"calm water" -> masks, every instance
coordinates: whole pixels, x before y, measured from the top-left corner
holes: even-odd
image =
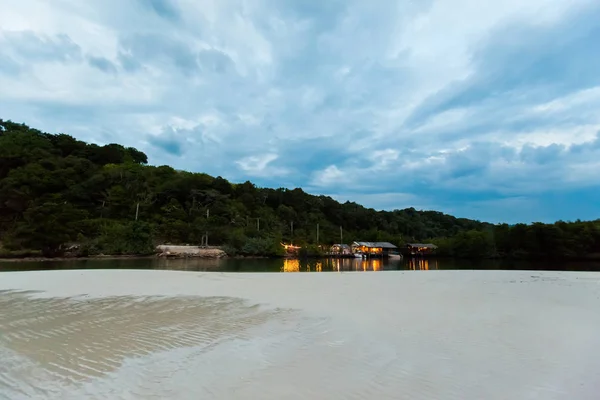
[[[201,271],[234,272],[296,272],[363,271],[408,270],[455,270],[468,269],[491,270],[539,270],[600,271],[600,262],[571,262],[545,261],[541,262],[498,260],[461,260],[441,258],[437,259],[432,258],[428,259],[408,258],[401,260],[371,259],[373,260],[347,259],[299,260],[291,259],[234,259],[214,260],[192,259],[176,259],[148,258],[146,259],[87,260],[32,262],[0,262],[0,271],[48,270],[61,269],[151,269]]]

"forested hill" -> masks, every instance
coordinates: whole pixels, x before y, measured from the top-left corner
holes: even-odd
[[[327,196],[314,196],[300,190],[259,188],[249,182],[234,184],[225,179],[204,174],[179,171],[167,166],[149,166],[145,153],[116,144],[101,146],[85,143],[65,134],[48,134],[21,124],[0,120],[0,253],[13,255],[41,252],[45,255],[59,255],[69,243],[81,243],[83,255],[98,253],[113,254],[137,254],[151,252],[154,244],[166,242],[200,244],[207,233],[209,245],[224,245],[229,251],[251,254],[278,254],[281,250],[280,241],[311,245],[317,243],[317,223],[320,227],[319,244],[339,243],[341,225],[344,240],[389,241],[398,245],[412,241],[435,240],[443,254],[480,256],[503,255],[573,255],[600,252],[600,230],[598,222],[496,226],[432,211],[418,211],[412,208],[393,211],[375,211],[352,202],[340,203]]]
[[[350,202],[341,204],[329,197],[308,195],[300,189],[293,190],[258,188],[250,182],[234,184],[220,177],[179,171],[167,166],[148,166],[146,155],[135,149],[113,144],[102,146],[84,143],[64,134],[47,134],[20,124],[0,120],[0,231],[4,247],[10,249],[44,249],[48,253],[56,252],[64,243],[95,241],[99,251],[114,252],[136,252],[145,250],[148,241],[132,240],[131,235],[145,235],[157,242],[186,243],[201,243],[203,235],[208,234],[210,244],[226,244],[241,249],[250,238],[316,243],[316,225],[320,225],[320,243],[338,242],[341,225],[346,242],[356,239],[389,241],[399,244],[404,241],[454,235],[462,231],[482,228],[481,223],[436,212],[422,212],[412,209],[390,212],[375,211]],[[138,223],[134,224],[138,204]],[[128,246],[133,241],[137,246]]]

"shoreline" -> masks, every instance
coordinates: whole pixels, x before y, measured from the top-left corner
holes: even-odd
[[[76,257],[78,256],[46,257],[39,256],[29,257],[0,257],[0,263],[15,263],[38,262],[46,263],[49,262],[65,262],[80,261],[103,260],[125,260],[129,259],[133,260],[142,259],[162,258],[171,259],[193,259],[216,260],[225,258],[237,260],[268,259],[296,259],[300,260],[317,259],[336,259],[340,257],[322,256],[296,257],[282,256],[274,256],[240,255],[220,257],[215,257],[204,255],[198,256],[182,254],[161,255],[160,253],[146,255],[99,255]],[[507,262],[512,261],[538,263],[548,262],[548,259],[522,258],[469,258],[442,256],[430,256],[426,257],[405,257],[405,259],[417,258],[418,259],[445,259],[469,261],[488,261]],[[600,257],[588,258],[581,257],[579,258],[567,258],[561,259],[558,261],[573,263],[600,262]]]
[[[4,258],[0,258],[0,263],[15,263],[38,262],[44,263],[51,262],[71,262],[80,261],[103,260],[128,260],[126,259],[137,260],[159,258],[166,258],[176,260],[190,259],[205,260],[216,260],[225,258],[238,260],[251,259],[271,259],[274,257],[262,256],[239,256],[241,255],[222,257],[207,257],[203,256],[197,257],[175,256],[169,257],[159,257],[159,254],[154,254],[152,255],[101,255],[81,257],[24,257],[20,258],[16,257]]]
[[[14,257],[10,258],[0,258],[0,263],[4,262],[11,263],[38,262],[63,262],[78,261],[101,260],[112,260],[135,259],[148,259],[155,258],[157,255],[95,255],[97,256],[73,257],[28,257],[18,258]]]

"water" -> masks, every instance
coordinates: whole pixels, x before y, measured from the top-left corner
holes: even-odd
[[[122,259],[95,259],[85,260],[51,261],[0,262],[0,271],[68,270],[73,269],[146,269],[167,270],[233,272],[322,272],[412,270],[542,270],[565,271],[600,271],[600,262],[594,261],[587,262],[502,260],[476,260],[441,258],[406,258],[402,260],[384,259],[373,259],[369,260],[355,259],[321,259],[317,260],[275,259],[222,259],[218,260],[202,259],[167,259],[154,258]]]

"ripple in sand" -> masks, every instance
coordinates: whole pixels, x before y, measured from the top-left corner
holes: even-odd
[[[597,399],[600,388],[598,285],[594,282],[570,288],[555,281],[531,282],[527,285],[506,284],[504,274],[491,283],[488,275],[458,274],[453,279],[449,273],[430,277],[402,274],[358,279],[353,275],[316,275],[320,278],[290,280],[281,274],[257,278],[214,275],[191,282],[186,274],[177,285],[169,286],[170,293],[223,293],[245,293],[259,301],[303,308],[303,301],[309,304],[305,311],[267,310],[230,298],[168,297],[108,297],[100,299],[42,299],[15,292],[0,293],[0,399],[212,399],[369,399],[481,399],[492,400],[517,399]],[[71,274],[69,282],[82,290],[102,273]],[[155,285],[158,294],[165,275],[153,272],[132,274],[130,282],[146,275],[148,285]],[[7,287],[41,287],[12,281]],[[103,285],[112,285],[117,278],[112,271]],[[124,286],[112,294],[129,291]],[[319,320],[308,315],[329,316]],[[31,276],[18,274],[13,279]]]
[[[225,341],[244,339],[246,329],[263,324],[270,318],[283,312],[267,311],[245,305],[241,300],[229,298],[171,297],[113,297],[97,299],[32,298],[27,293],[5,292],[0,294],[0,349],[3,362],[0,366],[0,397],[6,392],[27,397],[33,393],[48,395],[52,392],[42,384],[46,382],[63,385],[74,385],[109,374],[122,367],[124,361],[182,348],[206,349]]]
[[[111,399],[282,398],[294,399],[317,398],[362,398],[371,397],[384,398],[394,386],[388,369],[395,369],[392,379],[399,379],[404,371],[394,364],[399,360],[396,353],[375,340],[366,340],[332,325],[328,319],[309,318],[294,310],[265,310],[233,298],[165,297],[115,297],[96,299],[37,298],[14,292],[0,294],[0,324],[3,334],[0,340],[0,355],[5,362],[0,367],[0,395],[12,400],[29,398],[60,399]]]

